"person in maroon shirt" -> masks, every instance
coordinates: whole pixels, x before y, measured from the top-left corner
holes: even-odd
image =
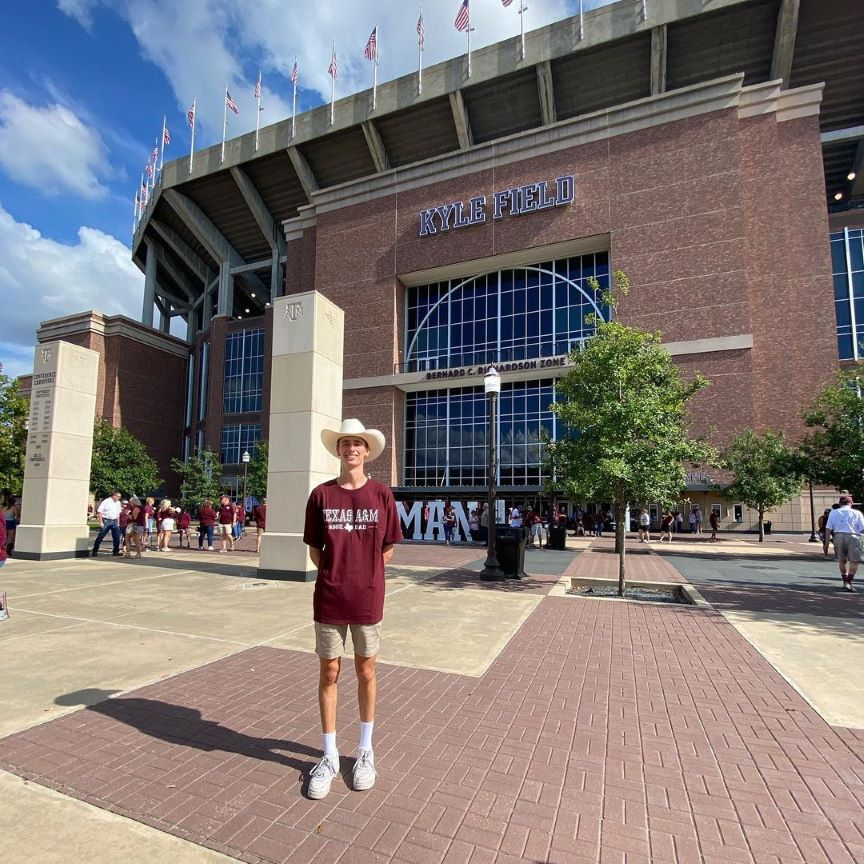
[[[339,430],[323,430],[320,435],[326,449],[341,460],[340,476],[315,488],[308,498],[303,539],[318,570],[313,599],[316,645],[320,665],[318,694],[325,755],[309,774],[308,796],[316,800],[328,794],[332,780],[339,772],[339,757],[336,741],[337,687],[347,633],[350,628],[354,651],[354,663],[357,676],[360,723],[360,742],[353,772],[353,788],[358,791],[373,788],[377,774],[371,745],[377,692],[376,658],[379,648],[385,589],[385,565],[392,557],[394,544],[403,539],[391,488],[366,476],[365,463],[378,457],[384,449],[384,436],[379,430],[364,428],[358,419],[344,420]]]
[[[253,517],[256,523],[256,554],[260,554],[261,541],[266,529],[266,513],[267,509],[265,497],[260,504],[256,505],[253,511]]]
[[[199,550],[203,550],[206,539],[208,551],[214,551],[213,540],[214,526],[218,517],[217,511],[213,508],[211,499],[207,499],[203,503],[198,512],[199,526],[199,535],[198,546]]]
[[[218,533],[222,543],[222,547],[219,551],[223,553],[227,551],[234,551],[233,527],[235,519],[235,512],[234,507],[231,503],[229,496],[223,495],[220,500],[218,511]]]

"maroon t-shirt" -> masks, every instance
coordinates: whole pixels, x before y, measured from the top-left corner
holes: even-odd
[[[219,523],[222,524],[232,525],[235,520],[235,511],[233,505],[230,504],[226,505],[220,505],[218,509],[218,515]]]
[[[152,505],[146,504],[139,508],[138,516],[135,521],[139,527],[146,527],[147,519],[152,516],[154,511]]]
[[[198,517],[199,519],[199,524],[204,527],[213,526],[217,517],[217,514],[214,508],[210,506],[203,506],[199,511]]]
[[[253,515],[256,523],[256,527],[266,530],[266,513],[267,505],[262,504],[255,507]]]
[[[385,584],[382,548],[403,540],[394,498],[389,487],[377,481],[369,480],[359,489],[343,489],[335,479],[318,486],[311,492],[307,505],[303,540],[306,544],[322,551],[313,598],[314,621],[328,624],[376,624],[383,619]]]

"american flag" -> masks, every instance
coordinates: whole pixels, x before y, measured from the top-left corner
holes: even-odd
[[[470,23],[469,0],[464,0],[458,11],[454,23],[456,28],[459,32],[468,30]]]
[[[290,78],[293,85],[297,84],[299,77],[299,70],[298,63],[295,59],[295,62],[292,68]]]
[[[256,99],[260,98],[261,94],[261,79],[259,75],[259,79],[256,82],[253,95]]]
[[[163,142],[166,146],[170,144],[170,133],[166,125],[163,130]]]
[[[145,167],[145,171],[148,177],[153,175],[153,169],[152,165],[149,161]]]
[[[195,109],[194,105],[187,111],[187,118],[189,126],[192,127],[194,126],[195,116]]]
[[[154,147],[152,153],[152,159],[154,165],[157,162],[159,155],[158,145]]]
[[[335,81],[338,77],[338,66],[337,57],[336,53],[334,49],[329,67],[328,68],[328,73]]]
[[[418,20],[417,26],[417,30],[419,38],[419,43],[421,48],[425,46],[425,27],[423,15],[421,14]]]
[[[141,204],[146,206],[149,196],[149,191],[146,182],[143,182],[141,189]]]
[[[513,0],[502,0],[502,4],[504,7],[508,7],[512,4]]]
[[[228,92],[226,88],[226,93],[225,102],[226,106],[235,114],[239,114],[239,110],[237,105],[231,96],[229,90]]]
[[[377,25],[370,35],[364,50],[364,56],[369,60],[377,60],[378,53],[377,50]]]

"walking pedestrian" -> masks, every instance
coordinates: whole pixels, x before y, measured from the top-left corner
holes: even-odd
[[[660,543],[662,543],[665,538],[670,544],[672,541],[672,528],[674,524],[674,515],[667,510],[664,509],[661,520],[661,532]]]
[[[717,542],[717,533],[719,526],[720,517],[718,512],[712,509],[712,511],[709,516],[709,520],[711,531],[710,542]]]
[[[98,554],[103,539],[110,532],[112,536],[114,556],[120,556],[120,535],[119,518],[121,507],[121,491],[114,490],[111,495],[103,500],[97,508],[96,513],[100,528],[90,554],[95,558]]]
[[[674,522],[675,528],[676,533],[683,533],[683,526],[684,522],[683,517],[683,513],[679,511],[675,511],[675,518]]]
[[[479,527],[479,515],[477,509],[473,508],[470,513],[469,518],[469,532],[473,543],[478,543],[480,534]]]
[[[133,495],[129,498],[130,510],[129,514],[131,533],[130,537],[131,543],[135,550],[135,558],[141,558],[144,546],[144,536],[146,528],[146,517],[143,505],[138,497]]]
[[[265,498],[260,503],[255,506],[253,513],[254,519],[256,523],[256,554],[260,554],[260,550],[262,539],[266,529],[266,517],[267,507]]]
[[[484,546],[488,546],[489,528],[489,512],[488,501],[482,505],[482,507],[479,519],[480,541]]]
[[[186,539],[186,548],[191,549],[190,529],[191,523],[191,515],[185,507],[176,508],[177,518],[177,525],[179,541],[179,548],[183,549],[183,540]]]
[[[161,551],[165,552],[169,551],[171,536],[174,530],[175,524],[175,512],[171,500],[166,498],[161,501],[156,516],[156,520],[158,532],[157,541],[157,551]]]
[[[829,557],[829,535],[826,526],[827,521],[829,516],[832,511],[831,508],[826,508],[818,520],[818,535],[822,545],[824,557]]]
[[[339,772],[339,754],[336,742],[337,688],[347,633],[350,628],[354,651],[354,664],[357,676],[360,723],[360,740],[352,777],[354,790],[368,790],[374,785],[377,775],[372,744],[377,693],[376,659],[379,649],[385,597],[385,566],[392,558],[393,546],[403,538],[391,488],[366,476],[365,463],[379,457],[386,443],[381,431],[365,428],[358,419],[343,420],[339,430],[323,430],[320,435],[325,448],[340,460],[340,476],[316,487],[308,498],[303,539],[318,570],[313,602],[317,653],[319,657],[319,681],[318,692],[324,755],[309,776],[308,797],[322,799],[329,791],[333,779]]]
[[[20,509],[18,501],[9,489],[4,489],[0,498],[0,518],[4,523],[5,535],[5,539],[2,545],[9,555],[14,549],[17,525],[20,518]]]
[[[451,546],[454,539],[454,533],[457,526],[457,518],[455,509],[449,501],[445,506],[444,515],[444,523],[445,545]]]
[[[864,518],[860,511],[853,509],[851,496],[844,494],[838,498],[839,507],[831,512],[826,523],[826,528],[830,532],[834,543],[844,590],[854,593],[853,581],[862,557],[862,534],[864,534]]]
[[[218,511],[218,533],[221,540],[221,544],[220,554],[229,551],[234,551],[233,526],[235,522],[235,511],[228,495],[223,495],[220,499]]]

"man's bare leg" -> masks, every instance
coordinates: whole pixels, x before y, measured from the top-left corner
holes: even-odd
[[[319,684],[318,693],[322,732],[326,734],[335,733],[336,729],[337,705],[337,684],[341,667],[341,656],[333,659],[319,658],[320,666]]]
[[[361,722],[374,722],[377,692],[376,657],[363,657],[355,654],[355,666],[358,682],[358,699]]]

